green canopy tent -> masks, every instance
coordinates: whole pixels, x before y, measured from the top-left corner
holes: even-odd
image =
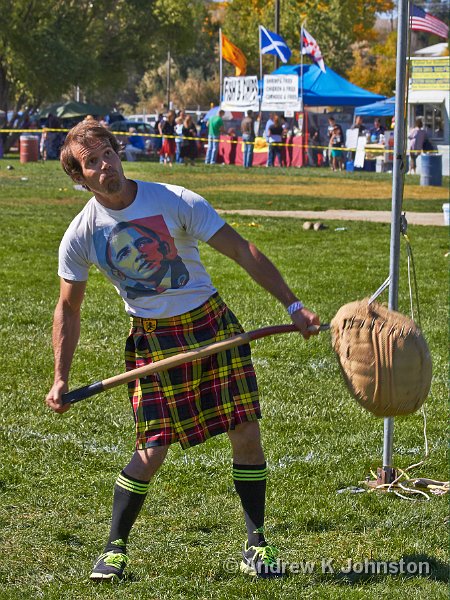
[[[55,103],[43,109],[40,113],[40,118],[46,118],[49,114],[53,114],[62,119],[73,119],[90,115],[99,117],[109,113],[109,108],[103,106],[86,103],[83,103],[71,100],[63,103]]]

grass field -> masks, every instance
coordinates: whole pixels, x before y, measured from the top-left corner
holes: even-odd
[[[114,587],[91,585],[87,579],[93,562],[108,535],[113,483],[133,451],[133,423],[124,387],[80,403],[62,417],[48,411],[43,402],[52,381],[51,321],[58,292],[57,248],[64,229],[90,196],[75,189],[56,163],[22,165],[12,158],[0,161],[0,200],[2,231],[0,250],[2,360],[1,364],[0,491],[0,599],[159,599],[448,598],[448,545],[445,519],[449,508],[446,496],[410,501],[377,492],[337,493],[360,482],[381,464],[384,422],[363,411],[350,397],[343,384],[327,333],[307,342],[293,334],[260,340],[252,346],[261,391],[263,441],[270,469],[266,529],[269,540],[279,547],[284,560],[298,564],[301,572],[279,581],[250,581],[236,570],[245,528],[232,482],[230,452],[225,435],[185,452],[175,445],[152,485],[147,501],[130,538],[129,579]],[[389,225],[334,221],[322,232],[303,231],[301,220],[235,217],[231,220],[241,234],[255,242],[277,265],[299,297],[327,322],[342,304],[372,294],[389,274]],[[130,177],[182,184],[204,195],[215,207],[291,209],[356,208],[389,210],[391,178],[381,174],[334,174],[326,170],[292,169],[285,171],[223,167],[165,168],[156,164],[136,163],[125,167]],[[448,480],[447,451],[448,230],[442,227],[409,227],[416,262],[423,329],[433,357],[433,384],[427,407],[430,458],[412,475]],[[92,269],[82,313],[82,333],[72,370],[72,388],[123,371],[122,346],[129,325],[119,297],[98,272]],[[283,308],[248,278],[238,267],[203,244],[200,251],[218,289],[247,329],[288,321]],[[394,464],[402,469],[424,457],[423,416],[417,414],[394,422]],[[417,177],[407,177],[405,210],[440,212],[447,195],[445,188],[420,188]],[[395,575],[344,573],[348,558],[358,564],[365,560],[407,562],[413,572]],[[399,309],[409,313],[405,249],[402,243]],[[334,573],[321,568],[333,558]]]

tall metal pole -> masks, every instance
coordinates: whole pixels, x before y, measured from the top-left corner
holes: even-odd
[[[262,61],[261,42],[262,38],[261,29],[260,25],[258,29],[259,33],[259,53],[260,71],[260,75],[258,88],[259,94],[259,107],[258,130],[258,135],[261,135],[262,113],[262,107],[263,85],[263,72]]]
[[[399,0],[398,7],[396,79],[394,146],[392,195],[391,229],[390,252],[390,270],[389,309],[397,310],[398,305],[399,271],[401,214],[402,206],[404,176],[406,171],[405,130],[405,119],[406,77],[408,28],[409,24],[408,0]],[[383,469],[386,479],[386,483],[390,483],[393,479],[392,467],[393,459],[393,441],[394,419],[390,417],[384,419]]]
[[[279,0],[275,0],[275,32],[278,36],[279,35],[280,23],[280,4]],[[274,70],[278,69],[279,65],[279,59],[280,61],[278,54],[276,54],[274,58]]]
[[[303,94],[304,96],[303,77],[303,34],[304,24],[303,22],[301,26],[300,47],[300,58],[301,62],[300,67],[300,95],[301,105],[300,109],[304,114]]]
[[[171,67],[171,58],[170,45],[169,45],[167,57],[167,66],[166,77],[167,99],[167,109],[170,110],[171,108],[170,104],[171,82],[170,65]]]
[[[221,105],[222,101],[223,87],[222,89],[223,83],[223,67],[222,46],[222,30],[223,29],[219,28],[219,108]]]

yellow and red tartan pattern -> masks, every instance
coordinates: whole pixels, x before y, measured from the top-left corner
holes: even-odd
[[[128,393],[135,417],[137,449],[167,445],[177,442],[185,449],[203,442],[211,437],[235,428],[237,424],[248,421],[255,421],[261,417],[256,377],[251,360],[250,346],[246,344],[128,383]],[[206,303],[194,310],[175,317],[155,320],[131,317],[131,331],[126,343],[125,356],[127,371],[136,368],[225,339],[244,331],[235,317],[216,292]]]

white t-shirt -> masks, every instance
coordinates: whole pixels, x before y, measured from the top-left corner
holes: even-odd
[[[110,279],[123,300],[128,314],[149,318],[160,318],[178,315],[198,307],[216,291],[200,259],[197,240],[208,241],[224,224],[223,220],[204,198],[193,192],[178,186],[137,181],[137,194],[131,205],[121,210],[114,210],[104,207],[93,196],[70,225],[60,243],[58,276],[71,281],[87,281],[89,266],[94,264]]]

